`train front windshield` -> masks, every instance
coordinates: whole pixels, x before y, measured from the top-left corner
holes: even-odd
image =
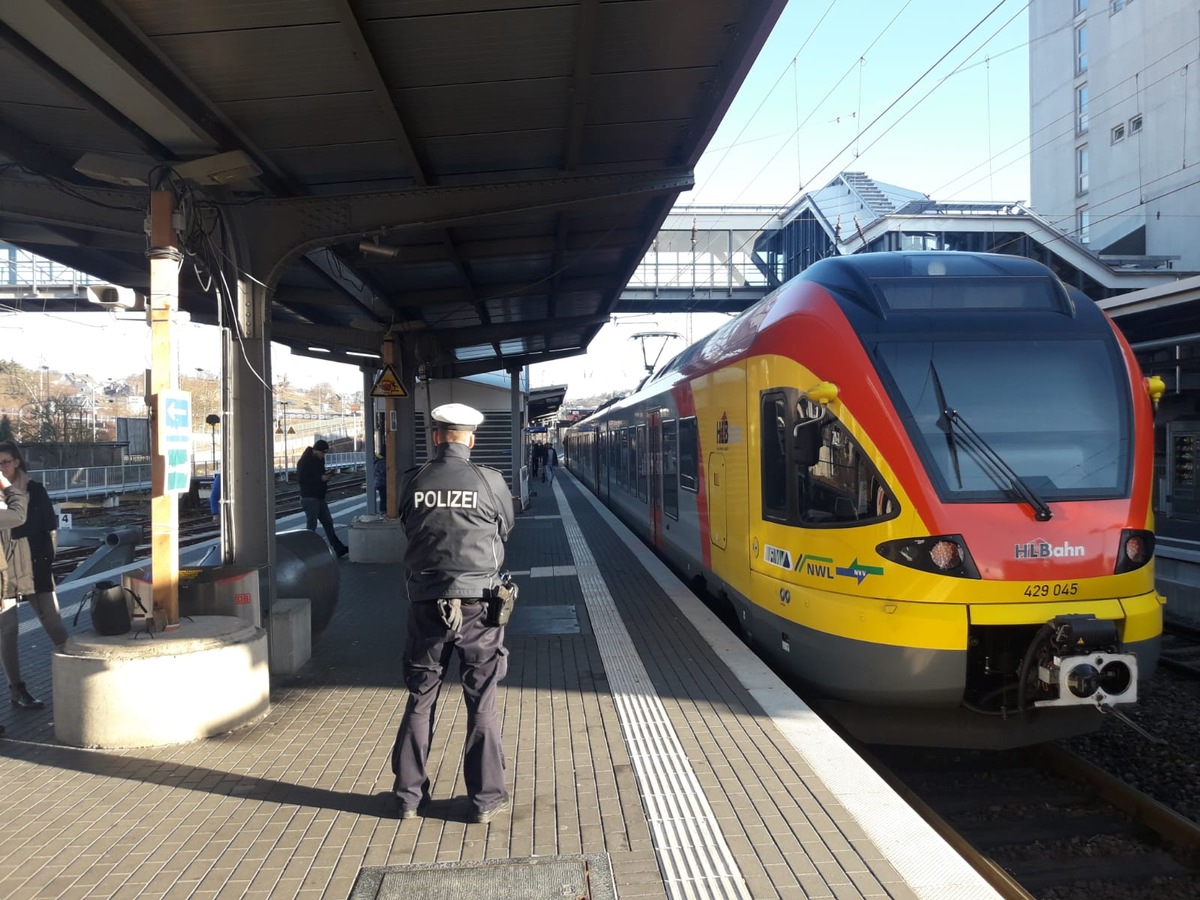
[[[1014,500],[1012,486],[986,451],[990,448],[1043,500],[1102,499],[1125,496],[1129,491],[1132,445],[1131,412],[1123,365],[1113,342],[1100,339],[1026,340],[914,340],[881,342],[874,350],[884,379],[941,496],[949,502]],[[982,451],[962,434],[963,427],[974,431],[987,447]]]

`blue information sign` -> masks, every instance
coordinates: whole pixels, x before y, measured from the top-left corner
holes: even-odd
[[[189,490],[192,467],[191,400],[190,392],[170,390],[161,392],[157,395],[158,453],[165,458],[165,482],[162,488],[164,493],[173,494],[185,493]]]

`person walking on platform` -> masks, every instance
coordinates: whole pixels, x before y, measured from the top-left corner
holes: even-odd
[[[409,696],[392,752],[395,800],[400,819],[419,817],[430,796],[427,769],[437,698],[452,655],[457,652],[467,715],[463,770],[473,823],[487,823],[512,805],[505,783],[505,765],[496,700],[497,687],[508,671],[503,625],[488,624],[489,599],[497,595],[505,553],[504,544],[515,523],[511,493],[500,471],[469,461],[482,412],[455,402],[431,410],[435,457],[407,477],[399,497],[399,514],[408,542],[405,557],[409,603],[403,666]]]
[[[533,475],[534,479],[540,475],[543,482],[545,481],[545,468],[547,460],[546,447],[545,443],[540,441],[535,444],[534,451],[535,461]]]
[[[67,642],[68,634],[62,621],[56,596],[52,568],[56,550],[57,517],[48,494],[42,484],[29,478],[24,459],[15,442],[0,442],[0,476],[13,487],[5,491],[6,510],[0,512],[0,527],[6,526],[0,536],[4,551],[3,589],[0,593],[0,660],[6,675],[13,707],[30,710],[44,708],[44,702],[32,696],[21,677],[19,654],[19,619],[18,600],[29,601],[54,646],[59,649]],[[20,501],[13,498],[18,491],[22,495]],[[19,509],[19,520],[13,515]]]
[[[558,457],[556,449],[551,445],[547,445],[545,466],[544,470],[543,481],[553,484],[556,469],[558,465]]]
[[[385,456],[381,453],[376,453],[373,468],[373,485],[378,495],[378,514],[387,515],[387,465]]]
[[[300,491],[301,505],[306,517],[306,529],[315,532],[319,520],[332,548],[338,557],[346,556],[350,549],[338,538],[326,498],[327,484],[333,475],[326,472],[324,460],[329,444],[323,440],[317,440],[312,446],[304,450],[296,465],[296,476]]]
[[[221,474],[219,471],[214,474],[209,497],[210,512],[214,523],[220,523],[221,499],[221,493],[222,489],[221,480]]]

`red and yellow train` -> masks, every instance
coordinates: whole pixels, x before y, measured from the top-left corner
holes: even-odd
[[[729,602],[748,641],[781,671],[796,678],[852,732],[868,740],[1001,748],[1094,729],[1102,713],[1136,701],[1138,684],[1157,668],[1164,599],[1154,588],[1152,501],[1153,405],[1162,382],[1144,378],[1126,342],[1102,311],[1035,261],[1002,255],[922,252],[865,254],[823,260],[669,362],[632,394],[572,425],[564,439],[568,468],[679,571]]]

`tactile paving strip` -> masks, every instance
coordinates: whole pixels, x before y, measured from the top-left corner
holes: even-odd
[[[611,595],[561,489],[555,483],[554,490],[582,590],[644,806],[669,897],[751,898],[710,806],[620,616]]]

